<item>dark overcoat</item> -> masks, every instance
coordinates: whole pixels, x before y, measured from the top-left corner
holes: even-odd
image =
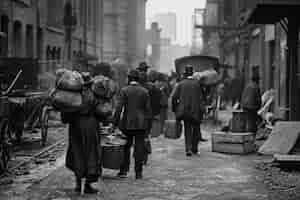
[[[202,92],[200,83],[197,80],[190,78],[182,81],[175,87],[172,98],[172,109],[175,114],[176,114],[176,118],[179,120],[183,120],[187,119],[189,120],[193,120],[200,123],[203,117],[204,107],[204,100]]]
[[[75,113],[62,113],[62,123],[69,123],[69,141],[66,159],[66,167],[73,171],[77,178],[86,178],[90,182],[96,182],[101,173],[101,147],[99,129],[100,131],[98,119],[94,112],[95,108],[97,102],[92,99],[93,95],[90,90],[86,90],[82,92],[84,101],[83,110]]]
[[[114,124],[119,126],[120,130],[124,132],[135,130],[148,130],[148,123],[150,118],[152,114],[149,94],[147,90],[139,84],[133,81],[131,84],[121,89],[120,94],[117,100],[115,112],[114,117]]]
[[[250,110],[257,112],[261,107],[262,102],[261,97],[260,89],[258,84],[252,81],[252,82],[249,83],[244,90],[242,95],[241,106],[242,108]]]

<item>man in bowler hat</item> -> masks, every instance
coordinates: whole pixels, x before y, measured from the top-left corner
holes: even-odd
[[[180,82],[175,89],[172,98],[172,109],[175,114],[178,121],[182,120],[184,121],[185,139],[186,156],[192,156],[192,154],[198,154],[198,145],[201,136],[200,125],[203,115],[204,107],[203,103],[204,101],[199,81],[193,78],[193,67],[187,66],[184,73],[185,79]]]
[[[119,97],[117,101],[115,114],[114,117],[114,126],[119,126],[120,130],[126,135],[127,144],[125,146],[125,156],[124,161],[122,165],[118,174],[119,177],[123,178],[127,177],[127,173],[129,172],[130,165],[131,149],[134,140],[134,144],[135,174],[137,180],[142,178],[144,156],[145,154],[144,141],[145,135],[148,129],[149,121],[151,118],[151,109],[149,93],[139,82],[139,71],[135,70],[131,70],[128,75],[128,86],[121,89]]]
[[[251,81],[245,88],[242,95],[241,104],[242,109],[246,112],[247,118],[247,131],[254,132],[256,133],[259,122],[259,117],[257,113],[259,109],[260,109],[262,104],[261,95],[259,84],[260,79],[259,72],[259,66],[253,66],[252,69],[252,74]]]

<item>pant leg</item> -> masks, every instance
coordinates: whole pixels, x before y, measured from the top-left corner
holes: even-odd
[[[141,132],[143,133],[136,133],[134,137],[135,137],[135,173],[137,174],[141,174],[143,170],[143,164],[145,152],[144,137],[145,139],[145,132]]]
[[[161,129],[161,134],[165,133],[164,132],[165,124],[165,122],[167,118],[167,107],[162,107],[160,111],[160,115]]]
[[[199,141],[201,137],[200,124],[196,122],[197,123],[193,123],[192,128],[192,151],[193,153],[197,153],[198,151],[198,147]]]
[[[185,144],[186,152],[191,152],[192,150],[192,125],[190,121],[186,120],[184,120],[185,138]]]
[[[127,144],[126,142],[124,153],[124,160],[121,166],[120,172],[129,172],[130,166],[130,162],[131,148],[133,144],[133,135],[131,134],[126,134],[127,137],[126,138]]]

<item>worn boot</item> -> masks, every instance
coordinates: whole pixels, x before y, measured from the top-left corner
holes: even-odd
[[[84,193],[89,194],[94,194],[98,193],[98,190],[92,187],[93,186],[89,183],[87,183],[85,184]]]

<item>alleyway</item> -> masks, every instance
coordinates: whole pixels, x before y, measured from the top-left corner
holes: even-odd
[[[93,199],[116,200],[190,200],[230,200],[234,199],[241,200],[260,200],[269,199],[267,189],[265,188],[261,174],[255,169],[255,165],[263,160],[269,158],[260,157],[256,155],[242,156],[220,154],[211,152],[210,146],[210,142],[200,144],[201,155],[188,158],[186,157],[184,151],[183,138],[179,140],[168,140],[162,137],[153,139],[153,153],[151,156],[150,164],[145,168],[144,179],[136,181],[132,170],[127,179],[116,179],[116,171],[104,170],[104,176],[103,180],[99,185],[100,192],[99,196],[87,195],[80,197],[73,192],[74,184],[74,177],[64,166],[64,157],[58,158],[56,167],[51,168],[41,166],[38,171],[39,179],[34,183],[7,186],[1,189],[0,199],[31,199],[35,200],[52,199]],[[205,132],[206,137],[210,138],[208,132]]]

